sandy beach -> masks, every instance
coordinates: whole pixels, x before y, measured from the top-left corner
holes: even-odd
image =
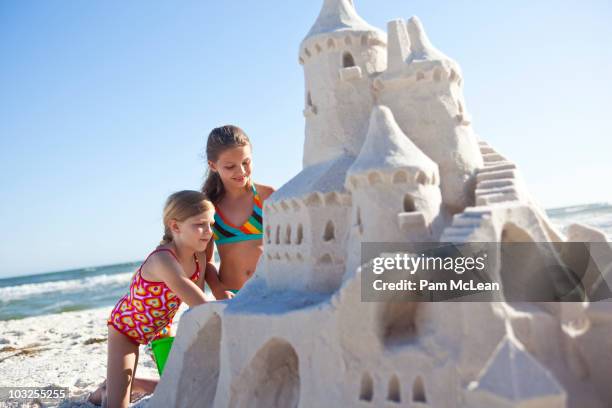
[[[107,337],[106,319],[112,307],[105,307],[83,311],[62,313],[15,320],[0,321],[0,373],[2,380],[1,387],[22,386],[33,386],[37,387],[52,386],[67,387],[70,391],[70,398],[59,403],[59,407],[95,407],[84,400],[106,377]],[[145,351],[145,347],[141,346],[137,370],[137,377],[159,378],[156,367],[150,356]],[[175,333],[180,316],[188,307],[182,304],[174,320],[173,333]],[[147,397],[131,405],[138,408],[147,406]],[[0,401],[5,399],[0,395]]]

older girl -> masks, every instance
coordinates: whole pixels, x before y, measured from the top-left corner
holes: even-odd
[[[213,227],[213,236],[220,258],[220,266],[218,271],[212,263],[213,245],[212,240],[206,251],[206,278],[216,299],[231,297],[230,292],[236,293],[254,273],[257,262],[263,251],[262,235],[264,222],[262,216],[263,202],[275,191],[272,187],[255,183],[252,179],[253,168],[251,143],[244,131],[237,126],[227,125],[212,130],[208,137],[206,151],[209,168],[202,190],[215,206],[215,223]]]

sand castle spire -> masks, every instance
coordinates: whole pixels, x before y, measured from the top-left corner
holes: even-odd
[[[419,18],[413,15],[407,22],[407,28],[410,38],[410,48],[411,54],[408,62],[415,60],[433,60],[450,59],[450,58],[433,46],[427,35]]]
[[[355,174],[367,172],[371,170],[394,170],[400,168],[406,168],[414,170],[424,170],[429,176],[433,176],[437,171],[437,165],[416,146],[401,130],[389,108],[378,104],[372,110],[368,132],[365,141],[357,158],[349,170],[349,174]]]
[[[324,0],[322,8],[317,19],[306,36],[308,38],[321,34],[344,30],[357,30],[361,31],[378,30],[369,24],[361,17],[357,13],[352,0]]]

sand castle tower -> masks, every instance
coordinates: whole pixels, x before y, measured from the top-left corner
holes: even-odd
[[[467,112],[462,90],[463,81],[460,67],[455,61],[445,55],[431,44],[418,18],[412,17],[407,23],[402,20],[391,21],[388,25],[389,37],[387,70],[375,79],[374,85],[378,92],[380,103],[392,109],[399,125],[406,134],[410,135],[414,143],[438,165],[440,170],[442,195],[445,205],[452,214],[462,211],[466,207],[474,204],[473,192],[475,188],[476,172],[483,164],[477,139],[472,129],[470,116]]]
[[[457,63],[432,46],[418,18],[390,21],[387,36],[357,15],[352,0],[324,0],[321,12],[300,47],[300,60],[305,72],[305,131],[303,169],[264,202],[264,250],[255,274],[234,299],[195,307],[183,315],[164,373],[150,404],[154,407],[245,407],[394,406],[452,408],[459,407],[604,408],[612,406],[612,357],[602,346],[612,335],[612,302],[534,303],[512,304],[502,295],[500,302],[362,302],[361,242],[544,242],[552,267],[546,276],[533,276],[533,260],[501,253],[492,273],[529,288],[540,279],[554,283],[552,291],[564,294],[577,284],[567,277],[578,277],[584,287],[612,295],[612,249],[602,231],[575,223],[569,227],[566,237],[553,226],[525,188],[516,165],[474,134],[462,94],[463,76]],[[559,248],[569,240],[601,244],[595,260]],[[565,273],[571,263],[573,275]]]
[[[386,67],[386,33],[370,25],[357,14],[351,0],[325,0],[319,16],[301,44],[299,60],[304,69],[305,83],[305,136],[303,163],[305,167],[312,164],[332,159],[344,153],[356,156],[364,139],[373,102],[371,87],[371,74],[383,71]]]

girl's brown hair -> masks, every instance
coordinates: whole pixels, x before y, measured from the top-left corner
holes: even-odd
[[[250,140],[244,131],[239,127],[231,125],[227,125],[215,128],[209,134],[206,147],[206,155],[208,161],[216,162],[219,158],[220,154],[226,150],[236,147],[250,146]],[[218,172],[212,171],[209,166],[207,171],[207,175],[202,187],[202,191],[213,203],[217,203],[223,198],[225,191],[223,184]]]
[[[163,214],[164,234],[160,245],[167,244],[173,240],[172,234],[170,228],[170,224],[171,220],[183,221],[190,217],[198,215],[206,211],[214,210],[214,206],[206,197],[202,192],[190,190],[184,190],[173,193],[169,196],[165,204]]]

